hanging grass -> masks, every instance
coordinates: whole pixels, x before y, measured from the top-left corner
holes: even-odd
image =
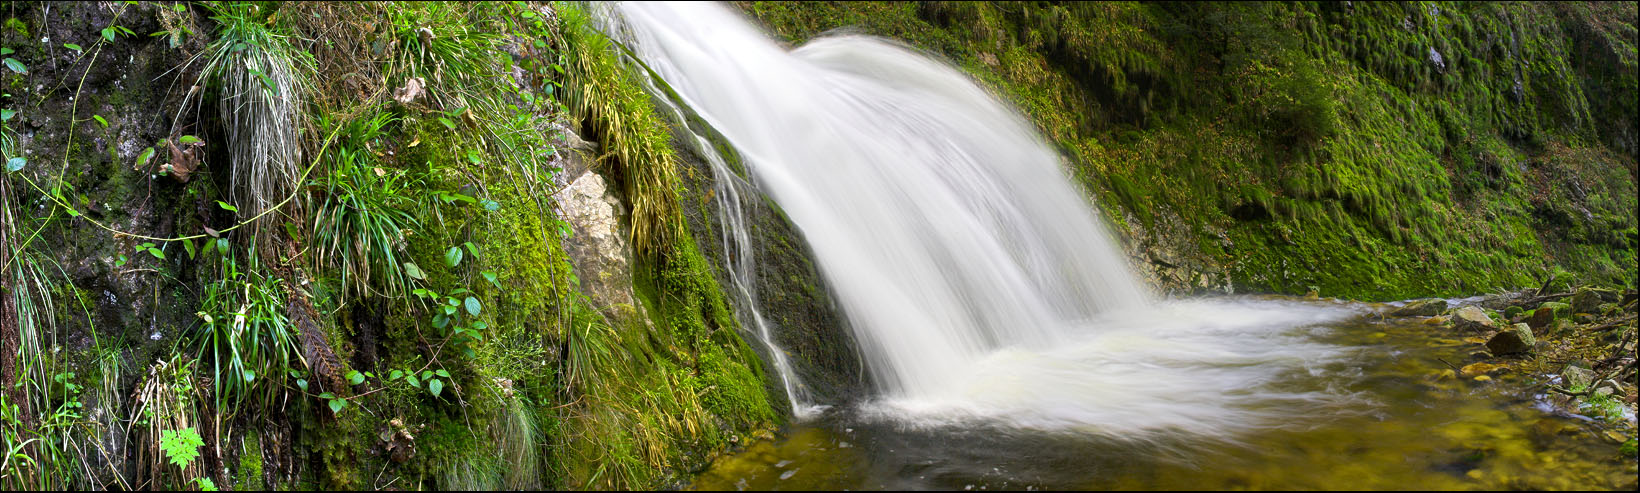
[[[567,48],[563,54],[567,71],[564,96],[571,112],[587,134],[597,138],[603,153],[598,164],[611,163],[631,207],[631,237],[638,252],[651,255],[677,235],[678,209],[674,192],[678,179],[674,153],[670,147],[668,129],[655,113],[649,97],[618,62],[618,56],[609,39],[595,30],[584,11],[572,8],[561,10],[562,32]]]
[[[303,151],[302,135],[306,125],[303,103],[312,67],[311,56],[292,47],[287,38],[274,32],[263,22],[258,8],[254,4],[235,2],[218,6],[214,18],[220,25],[219,37],[206,49],[207,62],[201,76],[210,78],[219,90],[218,108],[223,121],[232,170],[231,184],[234,201],[243,217],[257,217],[292,193],[300,180],[299,162]],[[260,224],[252,227],[253,234],[260,232]]]

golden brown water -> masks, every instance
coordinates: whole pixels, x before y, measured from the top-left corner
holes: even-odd
[[[1509,362],[1475,355],[1481,345],[1415,319],[1387,319],[1368,316],[1337,324],[1319,339],[1357,349],[1351,359],[1274,385],[1296,391],[1330,387],[1364,397],[1360,410],[1310,417],[1289,427],[1252,430],[1228,440],[1170,433],[1140,441],[993,427],[913,429],[891,422],[865,420],[846,410],[792,428],[781,441],[755,443],[741,453],[721,459],[694,481],[694,490],[1013,489],[1551,489],[1635,489],[1637,480],[1634,460],[1620,457],[1618,444],[1602,435],[1610,424],[1586,417],[1549,413],[1531,387],[1540,376],[1523,374],[1511,368],[1487,375],[1464,375],[1453,368],[1476,362]]]

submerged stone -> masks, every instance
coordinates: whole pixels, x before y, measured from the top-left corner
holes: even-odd
[[[1390,312],[1391,316],[1434,316],[1439,314],[1446,309],[1448,305],[1445,299],[1431,299],[1417,300],[1410,302],[1405,305]]]

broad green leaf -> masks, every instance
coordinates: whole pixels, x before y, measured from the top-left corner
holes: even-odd
[[[156,248],[149,248],[148,252],[155,257],[162,260],[165,258],[164,252]]]
[[[351,385],[357,385],[361,384],[365,380],[365,376],[356,370],[352,370],[347,374],[347,378]]]
[[[115,32],[113,28],[109,27],[101,30],[101,34],[103,38],[109,42],[113,42]]]
[[[405,373],[401,370],[394,369],[390,372],[389,376],[389,380],[396,380],[402,378]]]
[[[446,370],[440,369],[433,372],[438,376],[448,378],[450,377],[450,375]]]
[[[405,380],[414,387],[421,388],[420,381],[415,375],[411,374],[405,376]]]
[[[409,262],[404,262],[403,265],[408,276],[415,279],[422,280],[426,279],[425,275],[422,271],[416,264]]]
[[[347,405],[347,401],[343,399],[331,399],[328,403],[329,408],[333,411],[333,414],[338,414]]]
[[[454,122],[446,118],[440,117],[437,120],[451,130],[455,130],[456,126]],[[10,59],[7,59],[9,63]]]
[[[14,117],[17,111],[10,109],[0,110],[0,121],[8,121]]]
[[[0,55],[6,55],[13,54],[14,50],[8,47],[0,47]]]
[[[82,47],[80,45],[72,43],[65,43],[62,45],[66,48],[77,52],[82,51]]]
[[[220,208],[228,211],[237,213],[238,209],[234,206],[220,200],[215,202],[217,202]]]
[[[250,370],[244,370],[242,375],[244,379],[247,383],[254,381],[255,377],[254,371]]]
[[[443,386],[442,382],[438,379],[435,378],[428,381],[427,389],[431,393],[436,397],[439,397],[442,390]]]
[[[197,251],[195,246],[192,241],[187,239],[183,239],[182,241],[186,252],[190,260],[191,259],[195,259]]]
[[[201,144],[204,142],[200,139],[192,135],[184,135],[179,138],[179,141],[184,144]]]
[[[228,242],[226,238],[219,238],[216,240],[218,252],[227,253],[229,250],[229,246]]]
[[[497,274],[493,271],[482,271],[480,275],[484,278],[498,289],[502,289],[497,280]]]
[[[99,115],[93,115],[94,120],[98,122],[101,126],[105,128],[109,126],[109,122],[106,119]]]
[[[474,164],[482,164],[481,158],[476,150],[470,149],[467,152],[467,157],[470,162]]]
[[[472,316],[477,316],[480,314],[481,308],[480,302],[476,298],[468,296],[465,300],[465,307],[468,313]]]
[[[27,159],[21,156],[20,156],[10,158],[7,162],[6,169],[9,172],[15,172],[20,170],[27,165]]]
[[[476,258],[481,257],[477,248],[473,243],[469,242],[465,242],[464,245],[466,251]]]
[[[458,247],[452,247],[445,253],[445,260],[450,267],[454,267],[458,266],[463,258],[462,250]]]
[[[155,148],[151,147],[144,150],[137,158],[136,168],[141,168],[146,165],[155,153]]]
[[[16,72],[24,74],[28,74],[27,68],[25,65],[13,58],[6,58],[1,62],[8,68]]]

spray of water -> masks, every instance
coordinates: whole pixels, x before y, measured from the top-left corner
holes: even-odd
[[[822,37],[788,53],[726,7],[690,3],[631,3],[612,6],[610,32],[678,93],[679,98],[739,149],[759,187],[780,205],[812,246],[822,271],[837,293],[882,393],[868,410],[916,424],[981,419],[1032,428],[1075,429],[1117,434],[1147,430],[1184,430],[1210,434],[1265,423],[1328,397],[1318,392],[1283,392],[1266,387],[1285,373],[1335,360],[1337,352],[1296,335],[1293,329],[1344,317],[1348,311],[1257,302],[1155,302],[1134,277],[1085,198],[1062,173],[1058,159],[1024,119],[955,69],[892,42],[861,36]]]

